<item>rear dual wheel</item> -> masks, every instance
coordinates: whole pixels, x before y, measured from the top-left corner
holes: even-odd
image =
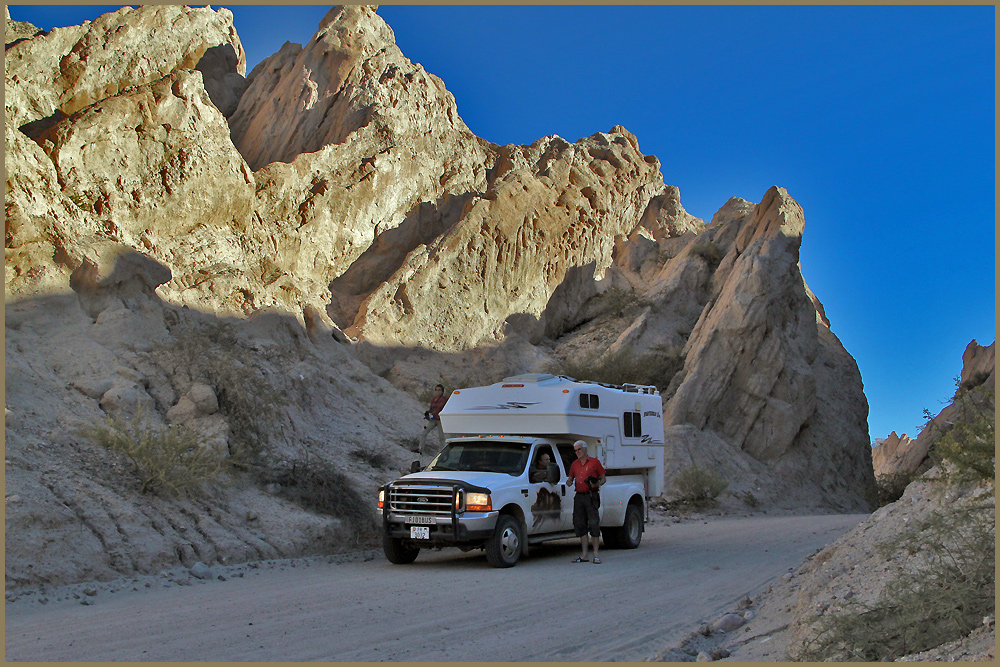
[[[643,531],[643,523],[642,510],[638,504],[629,504],[626,510],[623,525],[619,528],[613,528],[603,529],[605,545],[610,548],[631,549],[637,548],[640,544]]]

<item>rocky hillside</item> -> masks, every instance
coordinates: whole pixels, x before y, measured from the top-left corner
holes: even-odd
[[[491,381],[512,373],[594,365],[628,358],[648,370],[665,398],[667,479],[692,464],[710,468],[730,483],[727,502],[764,507],[864,511],[873,472],[860,374],[798,266],[805,213],[784,188],[772,187],[758,203],[730,199],[707,224],[684,211],[677,188],[664,184],[657,157],[641,153],[638,139],[620,125],[572,143],[554,135],[525,146],[497,146],[470,133],[443,82],[399,52],[390,29],[370,6],[331,8],[308,45],[287,44],[246,76],[244,52],[227,9],[140,5],[48,33],[8,20],[5,66],[6,223],[5,227],[7,586],[83,580],[195,561],[227,561],[335,550],[365,537],[364,505],[380,483],[408,464],[426,387]],[[132,420],[138,407],[153,426],[184,426],[221,457],[257,456],[257,468],[236,465],[199,497],[143,493],[127,457],[105,448],[92,430],[105,417]]]
[[[835,542],[811,555],[798,568],[793,568],[754,599],[744,598],[728,613],[705,624],[656,656],[658,660],[680,661],[729,659],[741,662],[802,660],[929,661],[995,661],[995,364],[992,345],[983,348],[974,341],[966,348],[956,396],[915,439],[893,437],[876,448],[875,459],[881,463],[880,483],[895,474],[912,479],[899,494]],[[931,459],[929,449],[946,441],[950,432],[959,449]],[[927,445],[918,455],[907,448],[919,443]],[[887,457],[878,450],[888,444],[896,445]]]

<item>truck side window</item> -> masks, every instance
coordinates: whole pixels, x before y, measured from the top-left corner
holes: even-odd
[[[536,450],[529,474],[529,481],[533,483],[548,481],[551,469],[554,465],[558,477],[558,469],[553,457],[551,449],[548,445],[543,445]]]
[[[567,474],[573,461],[577,458],[573,450],[571,443],[561,443],[557,445],[558,452],[563,464],[563,472]]]
[[[641,422],[641,412],[624,412],[623,419],[624,433],[625,437],[641,437],[642,433]]]
[[[580,407],[586,409],[599,409],[599,396],[595,394],[581,393],[579,396]]]

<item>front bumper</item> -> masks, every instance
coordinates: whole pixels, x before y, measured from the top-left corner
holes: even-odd
[[[383,512],[383,531],[386,536],[405,540],[414,546],[426,547],[472,545],[482,542],[493,534],[499,512],[468,512],[450,517],[434,517],[435,524],[410,524],[406,522],[406,515],[392,512]],[[412,539],[410,525],[420,525],[429,528],[429,539]]]

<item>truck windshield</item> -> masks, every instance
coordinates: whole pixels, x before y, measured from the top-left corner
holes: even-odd
[[[432,471],[478,471],[502,473],[517,476],[523,473],[527,464],[530,445],[526,443],[489,441],[452,442],[445,446],[425,470]]]

